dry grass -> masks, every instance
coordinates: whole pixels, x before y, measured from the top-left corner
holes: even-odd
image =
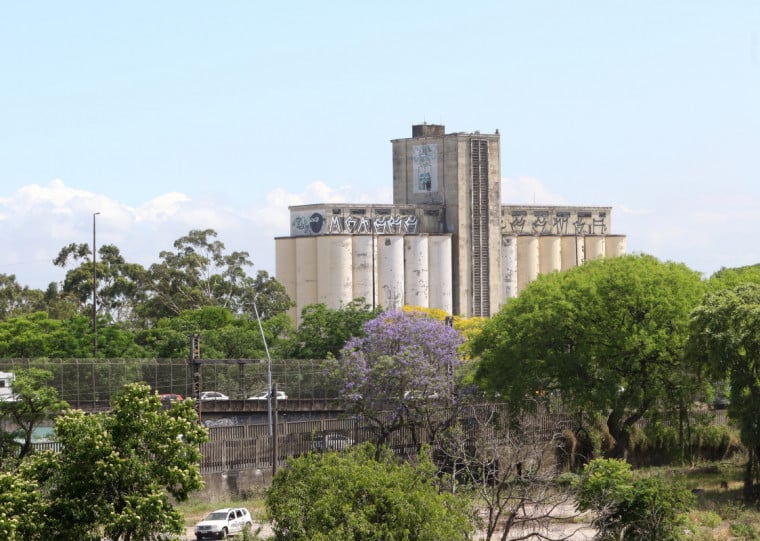
[[[691,538],[695,541],[741,541],[760,540],[760,508],[746,505],[742,499],[743,456],[735,460],[701,464],[696,466],[648,468],[637,470],[640,475],[658,475],[682,482],[696,494],[696,504],[689,516],[692,526]],[[185,524],[189,527],[203,518],[209,511],[226,506],[234,507],[239,506],[247,507],[257,521],[265,517],[264,492],[250,494],[245,498],[232,501],[211,503],[198,497],[193,498],[176,506],[185,518]],[[571,520],[564,526],[577,528],[583,524],[582,520]]]
[[[651,468],[639,470],[639,474],[664,476],[682,482],[695,493],[696,503],[689,515],[693,530],[692,540],[701,541],[731,541],[760,540],[760,507],[743,503],[743,470],[745,457],[741,456],[733,460],[701,464],[696,466]]]

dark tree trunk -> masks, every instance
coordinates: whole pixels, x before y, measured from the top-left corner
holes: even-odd
[[[745,501],[749,503],[753,503],[760,500],[760,446],[749,450],[747,464],[745,470],[743,493]]]

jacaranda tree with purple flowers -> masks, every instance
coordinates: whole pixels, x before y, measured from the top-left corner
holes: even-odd
[[[434,412],[440,412],[443,407],[452,404],[455,391],[454,376],[461,363],[457,350],[464,339],[459,331],[423,314],[388,311],[365,323],[365,336],[350,339],[333,365],[333,375],[338,385],[340,398],[343,402],[346,411],[363,416],[377,425],[379,431],[376,444],[383,445],[391,433],[405,426],[411,427],[416,436],[416,427],[425,426],[431,439],[430,424]]]

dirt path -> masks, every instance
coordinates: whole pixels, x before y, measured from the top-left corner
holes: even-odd
[[[593,539],[595,532],[588,522],[576,519],[565,522],[558,521],[551,524],[546,528],[542,529],[541,533],[552,539],[566,539],[569,541],[589,541]],[[254,521],[254,530],[261,526],[260,538],[264,539],[271,539],[274,535],[269,524],[265,522]],[[192,526],[187,528],[186,533],[186,537],[188,541],[195,541],[194,529]],[[512,531],[508,539],[517,538],[530,532],[526,530],[522,531]],[[567,517],[573,516],[574,512],[569,511]],[[482,533],[481,536],[475,539],[481,540],[485,538]],[[494,536],[496,540],[499,536]]]

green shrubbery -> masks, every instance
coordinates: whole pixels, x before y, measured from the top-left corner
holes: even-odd
[[[628,463],[618,460],[595,460],[585,467],[577,486],[578,510],[594,512],[595,517],[592,523],[598,530],[598,538],[604,540],[615,540],[623,538],[632,541],[673,541],[686,539],[687,513],[694,500],[693,496],[684,486],[661,477],[635,478]]]
[[[430,461],[422,457],[417,465],[399,461],[389,452],[381,452],[377,461],[375,448],[368,444],[343,453],[309,454],[290,460],[287,468],[279,470],[266,497],[267,508],[273,523],[276,539],[292,541],[333,541],[405,539],[418,541],[465,540],[472,530],[469,499],[439,492],[435,479],[435,468]]]
[[[660,422],[653,422],[642,428],[635,426],[631,429],[627,451],[627,460],[636,467],[672,464],[684,461],[716,461],[730,458],[743,450],[738,431],[729,425],[699,424],[687,427],[683,431],[683,444],[677,427]],[[586,427],[574,433],[567,430],[563,431],[560,438],[557,455],[558,469],[576,471],[593,459],[605,456],[614,446],[614,442],[605,427],[602,425]]]

